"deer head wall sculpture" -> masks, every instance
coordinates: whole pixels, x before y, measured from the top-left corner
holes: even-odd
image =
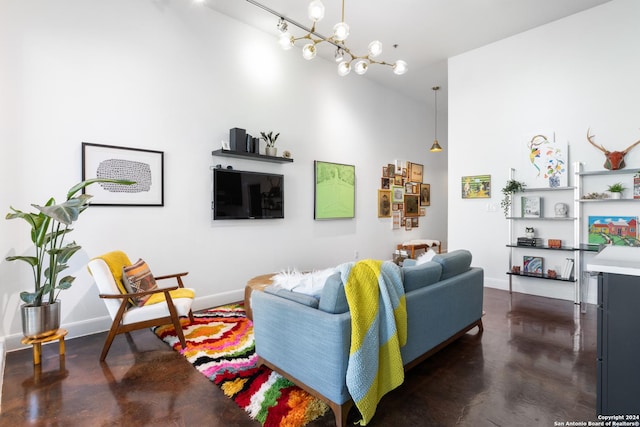
[[[628,147],[623,151],[609,151],[604,148],[604,146],[596,144],[592,139],[596,135],[590,136],[590,129],[588,129],[587,135],[587,139],[592,145],[605,154],[606,158],[604,165],[605,168],[609,170],[614,170],[623,169],[626,165],[625,166],[624,156],[634,147],[640,143],[640,139]]]

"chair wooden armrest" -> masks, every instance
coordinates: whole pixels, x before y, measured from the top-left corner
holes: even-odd
[[[178,283],[179,288],[183,288],[184,286],[182,281],[182,277],[188,275],[188,272],[181,272],[183,273],[178,273],[166,275],[158,276],[154,276],[155,280],[161,280],[171,278],[176,278]]]
[[[179,289],[179,285],[169,287],[157,288],[152,290],[144,291],[133,293],[109,294],[99,294],[99,298],[117,298],[115,299],[124,298],[137,297],[152,294]]]

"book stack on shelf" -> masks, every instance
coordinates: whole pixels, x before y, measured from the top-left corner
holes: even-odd
[[[570,258],[566,258],[566,260],[562,270],[561,278],[565,280],[569,280],[571,279],[571,275],[573,271],[574,264],[574,260]]]
[[[540,238],[536,238],[518,237],[517,240],[517,245],[520,246],[525,246],[529,247],[542,246],[542,239]]]

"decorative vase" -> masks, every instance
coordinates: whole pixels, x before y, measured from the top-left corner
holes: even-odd
[[[555,188],[560,187],[560,176],[558,175],[553,175],[549,177],[549,187],[551,188]]]
[[[277,148],[275,147],[270,147],[268,146],[264,149],[267,151],[265,151],[267,156],[271,156],[275,157],[277,154]]]
[[[25,304],[21,305],[22,328],[24,336],[28,338],[42,338],[53,334],[59,329],[60,323],[60,310],[61,302],[57,300],[53,303],[45,303],[40,306],[36,306]]]

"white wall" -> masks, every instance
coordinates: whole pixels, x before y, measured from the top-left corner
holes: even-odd
[[[116,248],[125,250],[133,259],[144,258],[157,274],[189,270],[188,285],[197,289],[197,308],[241,299],[244,283],[253,276],[290,267],[305,269],[323,268],[354,259],[355,250],[363,258],[388,258],[397,243],[414,238],[447,239],[446,135],[439,135],[445,151],[437,155],[428,152],[433,133],[431,101],[420,105],[356,75],[339,78],[332,63],[320,60],[305,62],[298,51],[281,51],[274,37],[185,0],[56,0],[5,0],[0,5],[0,136],[2,146],[0,207],[8,212],[8,205],[27,210],[30,203],[42,203],[52,195],[60,199],[81,177],[81,142],[87,142],[165,151],[165,207],[92,207],[82,215],[72,236],[84,249],[72,260],[71,271],[78,277],[72,289],[63,293],[62,321],[72,336],[106,329],[106,311],[84,266],[91,257]],[[235,169],[275,172],[285,174],[286,208],[284,220],[254,221],[211,221],[212,165],[233,165]],[[376,201],[382,165],[396,159],[411,160],[425,165],[425,181],[432,184],[432,205],[417,231],[392,231],[389,219],[377,219]],[[7,348],[14,348],[20,336],[19,292],[32,287],[29,267],[4,261],[4,257],[29,252],[28,227],[15,221],[0,221],[0,317],[0,336],[7,337]],[[356,220],[313,221],[313,160],[331,161],[356,165]],[[231,127],[243,127],[254,135],[263,130],[281,131],[278,147],[292,151],[295,163],[283,165],[212,157],[211,151],[218,148]],[[442,114],[441,130],[446,128],[446,114]]]
[[[640,74],[640,57],[638,51],[640,36],[640,2],[632,0],[615,0],[603,5],[450,59],[449,64],[449,248],[466,247],[473,251],[475,264],[485,267],[485,284],[494,287],[507,289],[508,248],[507,223],[500,209],[501,189],[507,181],[510,167],[517,168],[521,161],[522,145],[537,132],[553,130],[557,140],[567,141],[570,146],[570,162],[584,162],[586,170],[603,170],[604,155],[586,142],[587,128],[597,135],[596,140],[612,151],[624,149],[640,138],[640,86],[637,79]],[[553,281],[526,279],[513,284],[517,291],[573,300],[573,285]],[[459,189],[461,175],[491,174],[493,191],[491,201],[461,199]],[[640,211],[635,204],[608,205],[608,215],[639,215]],[[640,148],[636,148],[627,155],[628,168],[640,168]],[[587,285],[589,302],[596,302],[594,280]],[[630,176],[604,179],[609,184],[626,178],[627,187],[631,185]],[[605,191],[605,182],[589,191]],[[524,224],[519,220],[517,229],[522,236]],[[544,233],[546,223],[537,223]],[[549,252],[534,255],[550,257]],[[492,204],[496,211],[488,211]]]

